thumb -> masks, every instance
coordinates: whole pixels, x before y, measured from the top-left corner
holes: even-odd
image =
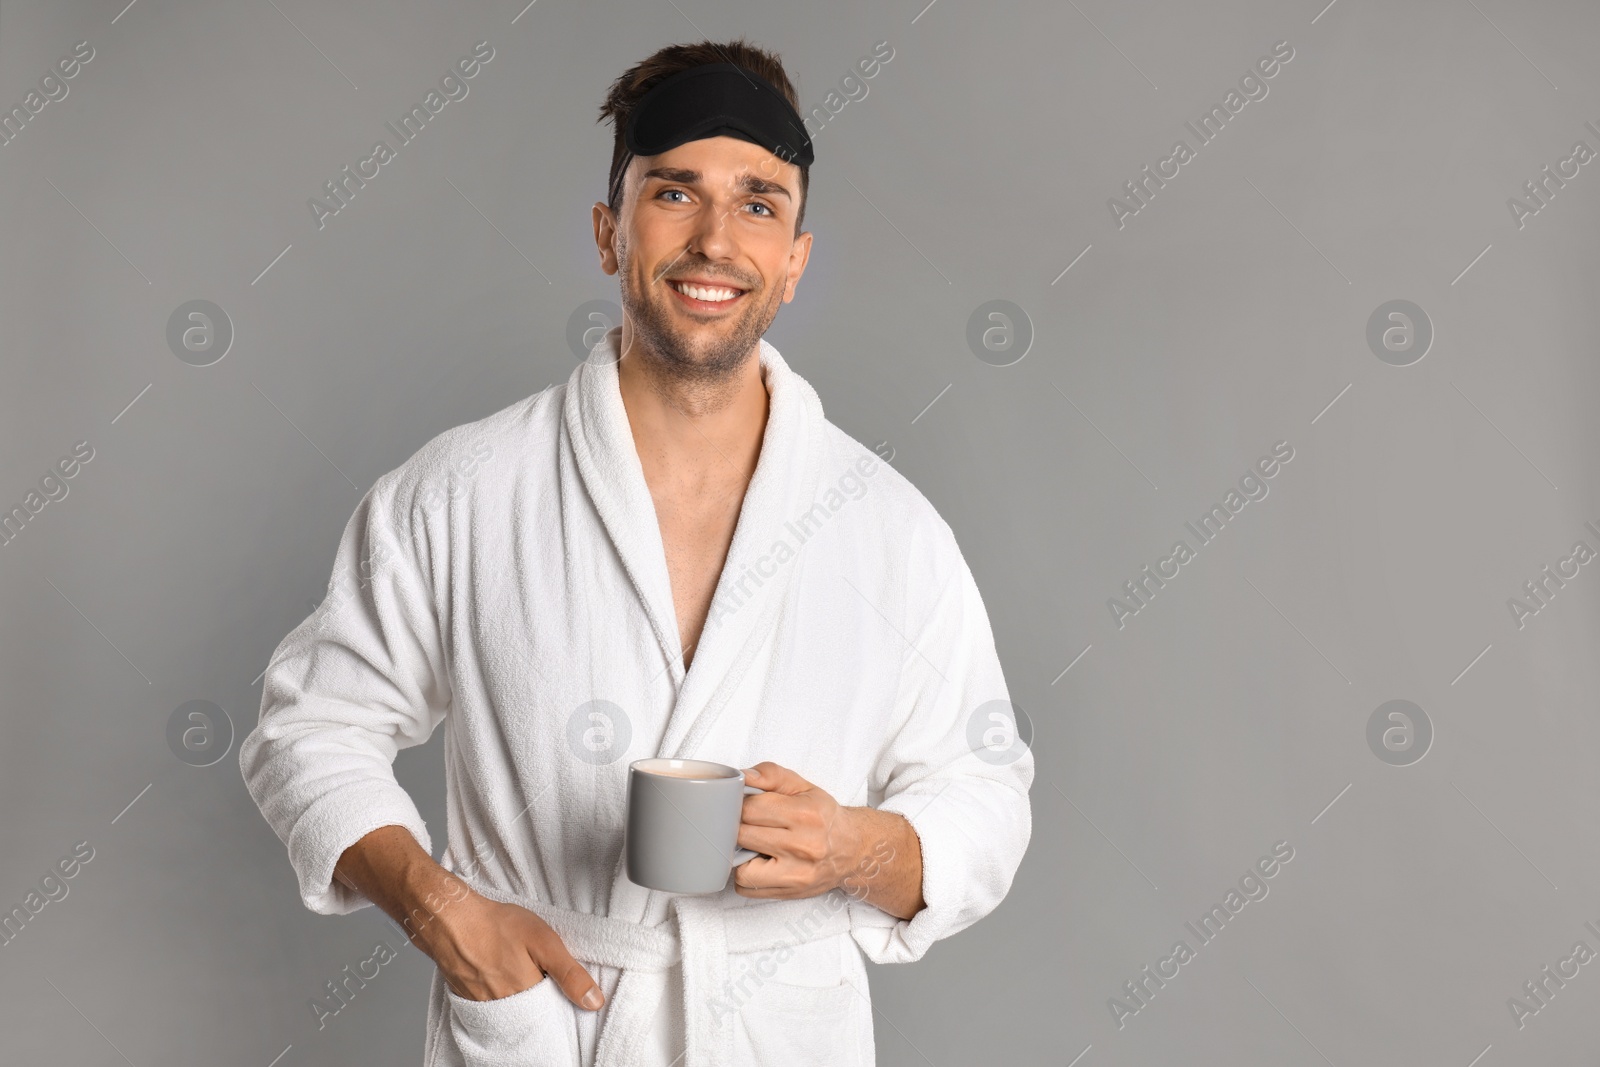
[[[764,761],[750,768],[745,768],[743,772],[748,783],[766,791],[789,795],[797,795],[813,788],[812,784],[794,771],[770,761]]]
[[[604,1005],[605,1000],[597,982],[568,951],[553,930],[546,939],[540,941],[536,948],[536,962],[545,975],[556,982],[570,1001],[580,1008],[592,1011],[597,1010]]]

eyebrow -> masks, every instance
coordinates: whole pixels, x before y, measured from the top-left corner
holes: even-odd
[[[690,168],[654,167],[645,172],[641,179],[646,180],[653,177],[658,177],[668,182],[692,185],[702,184],[703,178],[701,172]],[[745,192],[772,195],[781,195],[792,201],[792,196],[786,186],[746,172],[737,182],[738,187]]]

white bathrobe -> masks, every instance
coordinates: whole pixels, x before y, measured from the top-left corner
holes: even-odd
[[[445,723],[448,843],[442,862],[486,896],[542,914],[600,983],[608,1002],[598,1013],[575,1008],[549,979],[504,999],[476,1002],[457,997],[434,972],[425,1043],[424,1067],[670,1067],[866,1067],[874,1062],[873,1017],[864,962],[908,963],[993,910],[1007,892],[1030,837],[1031,752],[1006,738],[1008,694],[983,603],[950,528],[906,478],[825,419],[817,394],[763,339],[759,358],[771,405],[762,445],[703,635],[685,672],[662,538],[619,391],[614,328],[565,383],[438,436],[370,487],[344,531],[326,601],[279,645],[266,672],[260,720],[239,749],[246,787],[287,848],[305,906],[321,914],[345,914],[370,903],[331,877],[342,851],[374,828],[403,825],[431,852],[430,832],[391,770],[398,749],[420,744]],[[869,805],[906,816],[920,841],[925,909],[902,921],[841,891],[798,901],[751,900],[728,887],[708,896],[661,894],[628,881],[622,860],[628,762],[651,756],[696,757],[744,768],[766,759],[791,768],[845,805]]]

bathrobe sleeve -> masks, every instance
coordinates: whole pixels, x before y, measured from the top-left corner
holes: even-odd
[[[981,758],[972,745],[996,726],[989,714],[1009,698],[982,598],[951,530],[929,507],[929,518],[911,538],[908,560],[907,614],[901,631],[908,637],[893,721],[897,724],[872,775],[871,790],[884,798],[877,808],[902,814],[920,840],[925,907],[909,920],[900,920],[861,900],[850,900],[851,934],[869,959],[880,964],[919,961],[934,941],[964,930],[994,909],[1007,893],[1031,835],[1030,788],[1035,770],[1031,750],[1019,743],[1007,754]]]
[[[332,877],[343,851],[369,831],[388,825],[405,826],[431,855],[431,839],[414,801],[397,782],[391,765],[400,749],[424,743],[444,716],[450,697],[438,618],[403,507],[395,504],[400,482],[392,471],[369,489],[345,527],[324,602],[282,640],[266,669],[259,722],[241,744],[239,760],[248,791],[287,849],[304,905],[320,914],[346,914],[371,903]]]

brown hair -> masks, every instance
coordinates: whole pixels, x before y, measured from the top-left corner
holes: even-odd
[[[798,95],[778,55],[740,38],[720,44],[709,41],[664,47],[618,77],[607,90],[597,121],[611,120],[614,128],[614,145],[608,185],[608,203],[613,212],[619,215],[623,193],[619,177],[628,159],[624,133],[629,117],[639,100],[656,84],[665,78],[682,70],[710,63],[731,62],[756,74],[771,83],[798,113],[800,107]],[[795,235],[801,233],[808,190],[808,167],[800,165],[800,198],[795,220]]]

